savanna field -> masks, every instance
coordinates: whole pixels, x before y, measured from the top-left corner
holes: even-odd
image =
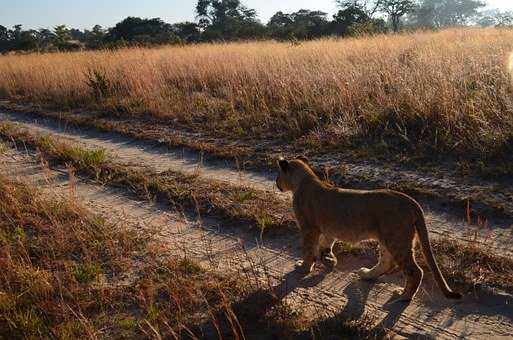
[[[513,247],[513,201],[511,179],[513,172],[513,29],[462,28],[337,39],[236,42],[88,51],[0,55],[0,266],[5,269],[0,274],[0,338],[59,338],[238,339],[289,338],[293,339],[417,337],[450,338],[510,337],[513,332]],[[404,283],[402,273],[388,273],[372,283],[360,280],[355,273],[360,268],[373,266],[379,257],[375,242],[339,243],[334,249],[339,265],[331,269],[319,263],[309,277],[297,276],[293,267],[302,256],[301,233],[296,227],[290,194],[277,192],[275,154],[293,157],[304,151],[322,178],[347,188],[390,188],[411,194],[424,208],[434,255],[450,286],[465,296],[456,304],[442,296],[420,254],[416,259],[425,272],[422,286],[412,303],[388,308],[393,290]],[[486,180],[470,171],[460,172],[465,167],[485,169]]]
[[[270,138],[284,141],[299,140],[313,147],[328,145],[352,146],[367,143],[386,149],[404,150],[424,154],[434,154],[486,159],[508,159],[513,149],[513,91],[510,72],[513,47],[513,31],[509,29],[474,29],[470,28],[343,39],[329,39],[298,43],[258,42],[218,44],[147,49],[135,48],[112,51],[18,55],[0,57],[0,97],[7,99],[58,108],[90,108],[122,116],[135,115],[148,115],[184,124],[194,130],[211,132],[215,127],[218,134],[240,138]]]

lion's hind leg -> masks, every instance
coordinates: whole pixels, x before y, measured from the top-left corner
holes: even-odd
[[[405,249],[403,248],[402,252],[399,250],[393,253],[394,259],[402,270],[406,278],[406,283],[404,289],[401,289],[394,292],[394,295],[391,300],[395,302],[396,301],[411,301],[417,292],[422,280],[423,276],[423,272],[417,263],[414,256],[414,251],[411,247]]]
[[[379,254],[380,254],[378,262],[373,268],[367,268],[363,267],[357,272],[361,279],[368,280],[375,280],[381,276],[381,275],[386,274],[394,270],[396,265],[391,254],[384,245],[379,245]]]

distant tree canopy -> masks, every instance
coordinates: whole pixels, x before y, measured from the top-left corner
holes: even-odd
[[[409,13],[413,12],[415,8],[415,4],[414,0],[379,0],[378,9],[387,14],[392,26],[394,32],[398,32],[400,28],[401,22],[402,17]]]
[[[333,17],[333,20],[331,24],[334,32],[339,36],[354,35],[378,33],[384,33],[387,29],[385,19],[373,17],[379,7],[379,3],[369,1],[347,0],[339,0],[337,2],[340,9]]]
[[[318,38],[329,34],[329,22],[327,18],[327,13],[319,11],[313,11],[303,9],[290,14],[279,12],[271,17],[267,25],[270,36],[276,39],[309,39]]]
[[[159,18],[148,19],[144,19],[136,17],[128,17],[113,27],[108,33],[106,37],[107,41],[115,42],[118,41],[126,42],[130,44],[136,43],[141,44],[166,44],[176,42],[177,38],[171,24],[166,23]]]
[[[104,29],[99,25],[95,25],[92,29],[91,31],[87,30],[84,31],[83,40],[87,47],[91,49],[98,49],[104,47],[105,44],[107,31]]]
[[[427,28],[439,28],[453,26],[460,26],[469,24],[473,20],[477,21],[480,14],[478,10],[486,5],[484,2],[479,0],[421,0],[417,5],[415,10],[412,14],[416,26]]]
[[[256,10],[248,8],[242,5],[239,0],[199,0],[196,6],[197,17],[199,20],[199,25],[203,30],[203,36],[205,40],[231,40],[240,39],[261,38],[266,35],[265,26],[258,21]]]
[[[484,27],[493,27],[491,26],[500,27],[513,27],[513,11],[505,11],[491,10],[483,13],[483,15],[478,19],[478,24]]]
[[[302,9],[292,13],[276,12],[265,25],[259,21],[255,10],[246,7],[238,0],[198,0],[195,9],[197,22],[185,22],[170,24],[159,18],[149,18],[128,17],[108,30],[96,24],[91,30],[81,30],[60,25],[50,29],[45,28],[24,30],[20,24],[9,28],[0,25],[0,53],[12,51],[68,51],[82,49],[113,48],[127,46],[146,46],[166,44],[182,44],[215,41],[227,41],[272,38],[270,39],[297,41],[328,36],[342,36],[384,33],[391,30],[397,32],[404,27],[436,29],[453,26],[474,25],[504,27],[513,27],[513,12],[505,12],[497,10],[482,10],[486,3],[480,0],[335,0],[340,10],[329,18],[327,13],[321,11]]]
[[[173,29],[176,35],[184,42],[189,43],[200,42],[202,39],[200,28],[198,24],[193,22],[184,22],[178,23],[173,25]]]
[[[342,36],[347,35],[351,33],[351,28],[357,25],[365,23],[371,20],[371,18],[364,9],[356,4],[350,2],[342,5],[344,6],[333,16],[333,20],[332,24],[333,30],[337,35]]]

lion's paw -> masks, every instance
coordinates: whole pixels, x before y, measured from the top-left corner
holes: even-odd
[[[321,257],[321,262],[326,266],[332,269],[336,267],[338,261],[334,254],[330,253],[332,254],[323,254]]]
[[[374,280],[377,278],[372,274],[372,270],[368,268],[362,267],[357,272],[357,273],[362,280]]]
[[[309,265],[302,260],[300,260],[296,262],[295,266],[295,270],[300,273],[304,274],[308,274],[312,271],[313,267],[313,263]]]

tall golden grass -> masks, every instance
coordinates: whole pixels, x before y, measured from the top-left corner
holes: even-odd
[[[420,148],[445,154],[469,154],[491,157],[502,157],[513,149],[513,89],[508,65],[513,47],[513,29],[473,29],[469,28],[346,39],[327,39],[302,43],[298,46],[275,42],[234,43],[148,49],[135,48],[113,51],[43,54],[0,57],[0,97],[66,108],[85,107],[120,113],[153,115],[162,118],[175,119],[196,129],[214,129],[238,136],[285,138],[298,138],[319,145],[327,143],[344,145],[364,140],[384,143],[410,149]]]

